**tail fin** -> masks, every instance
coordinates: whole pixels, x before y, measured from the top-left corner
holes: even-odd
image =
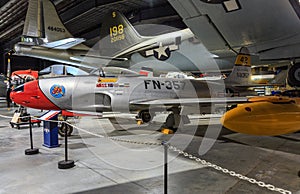
[[[277,74],[276,74],[274,78],[269,81],[269,84],[275,84],[286,85],[287,76],[288,74],[288,70],[284,70],[286,69],[282,70]]]
[[[251,83],[251,57],[247,48],[243,47],[242,47],[239,52],[236,59],[235,64],[232,71],[229,76],[225,79],[226,84],[248,85]]]
[[[104,21],[101,28],[100,35],[101,38],[99,48],[100,46],[100,55],[104,56],[108,56],[112,57],[126,49],[135,45],[138,43],[142,42],[144,40],[130,23],[124,15],[117,11],[111,11],[104,19]]]
[[[24,26],[23,32],[23,36],[27,37],[40,38],[44,43],[51,42],[64,39],[73,37],[63,24],[59,16],[53,3],[49,0],[30,0],[29,3]]]

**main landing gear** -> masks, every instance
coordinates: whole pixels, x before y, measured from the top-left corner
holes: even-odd
[[[153,117],[148,110],[143,110],[141,111],[140,111],[136,117],[136,120],[142,122],[139,124],[146,123],[147,123],[151,121]]]
[[[191,122],[187,116],[188,115],[180,115],[180,109],[178,108],[172,108],[170,111],[172,112],[167,116],[166,120],[162,126],[160,130],[162,133],[169,134],[176,132],[180,124],[187,124]],[[141,111],[140,111],[136,117],[137,122],[139,125],[141,124],[150,122],[152,120],[154,113],[150,113],[149,111],[145,110]]]
[[[186,124],[190,123],[190,121],[187,115],[181,115],[180,113],[180,109],[178,108],[172,108],[171,111],[172,111],[167,117],[165,122],[162,127],[161,132],[168,134],[173,133],[177,131],[180,125]]]

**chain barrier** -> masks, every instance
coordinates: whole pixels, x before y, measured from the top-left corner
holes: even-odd
[[[168,148],[173,151],[178,153],[183,156],[190,159],[202,164],[203,165],[212,168],[216,170],[224,173],[230,175],[230,176],[239,178],[240,180],[244,180],[257,185],[261,187],[266,188],[269,190],[278,192],[284,194],[292,194],[292,192],[281,188],[275,187],[274,185],[263,183],[265,182],[255,180],[254,178],[250,178],[243,175],[239,174],[235,172],[211,163],[190,154],[179,149],[174,146],[168,145]]]
[[[268,190],[278,192],[284,194],[292,194],[292,192],[291,191],[276,187],[274,185],[270,184],[266,184],[265,182],[261,181],[257,181],[256,179],[245,176],[217,165],[206,161],[206,160],[199,158],[193,155],[183,151],[179,149],[174,146],[167,144],[169,150],[176,152],[180,155],[181,155],[191,160],[193,160],[203,165],[214,169],[225,174],[232,176],[244,181],[248,181],[250,183],[255,184],[260,187],[268,189]],[[59,122],[64,123],[71,126],[76,129],[85,133],[101,138],[106,138],[115,141],[126,143],[145,145],[151,146],[154,145],[158,146],[162,146],[162,144],[157,142],[144,142],[132,140],[122,139],[124,138],[110,137],[101,135],[90,132],[86,130],[73,125],[66,121],[50,121],[53,122]],[[2,115],[0,113],[0,117],[9,118],[13,118],[8,116]],[[28,116],[24,116],[26,117],[18,117],[21,118],[28,118]],[[38,119],[37,117],[30,116],[33,118]],[[39,119],[42,121],[44,120]]]

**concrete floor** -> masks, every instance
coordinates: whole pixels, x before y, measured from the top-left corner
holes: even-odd
[[[300,193],[300,179],[297,174],[300,169],[300,133],[273,137],[259,137],[233,133],[223,128],[218,136],[219,117],[212,118],[195,116],[191,116],[191,124],[186,125],[174,135],[164,135],[155,131],[160,125],[166,115],[158,115],[152,124],[141,126],[136,125],[131,115],[124,114],[112,119],[100,119],[89,117],[83,117],[72,122],[77,128],[69,139],[69,158],[75,161],[75,167],[63,170],[58,168],[58,161],[64,160],[64,138],[59,138],[60,147],[54,148],[47,148],[43,146],[43,127],[33,127],[34,146],[40,149],[40,154],[28,156],[24,154],[24,150],[30,147],[29,140],[29,131],[27,126],[22,126],[20,130],[9,127],[10,118],[0,118],[0,193],[115,193],[164,193],[163,168],[163,147],[156,145],[148,145],[116,141],[106,138],[102,138],[101,135],[141,142],[154,142],[159,144],[163,141],[167,141],[171,144],[193,155],[224,168],[246,176],[290,191],[294,193]],[[169,193],[250,193],[275,193],[275,192],[229,175],[209,167],[171,151],[168,154],[169,162],[168,189]],[[9,111],[5,108],[5,104],[0,104],[0,115],[12,116],[14,109]],[[209,134],[205,133],[209,122],[210,124]],[[31,111],[32,115],[39,112]],[[218,137],[214,143],[214,136]],[[87,130],[89,134],[82,130]]]

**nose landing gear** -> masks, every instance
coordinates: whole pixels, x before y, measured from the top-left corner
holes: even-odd
[[[65,122],[59,122],[58,125],[58,132],[61,137],[64,137],[65,135],[65,131],[67,131],[67,136],[71,136],[71,135],[73,131],[73,127]],[[59,121],[67,121],[68,117],[64,116],[61,116],[61,114],[58,118]]]

